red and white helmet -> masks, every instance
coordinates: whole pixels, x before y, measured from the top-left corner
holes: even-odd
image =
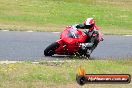
[[[84,24],[87,30],[88,28],[91,32],[94,28],[95,24],[95,20],[92,18],[87,18],[84,22]]]

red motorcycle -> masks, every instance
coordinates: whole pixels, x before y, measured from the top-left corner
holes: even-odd
[[[88,47],[85,51],[81,49],[81,43],[84,43],[87,38],[88,38],[86,30],[84,31],[80,30],[76,30],[71,27],[66,27],[66,28],[60,35],[60,39],[57,41],[48,46],[44,51],[44,55],[47,56],[51,56],[55,54],[64,55],[71,55],[78,54],[76,55],[80,54],[78,55],[84,55],[88,57],[90,57],[90,56],[87,52],[88,49],[91,49],[89,48]],[[101,41],[103,40],[102,34],[100,33],[99,32],[99,36],[98,40]]]

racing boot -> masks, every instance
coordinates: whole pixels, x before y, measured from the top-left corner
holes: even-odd
[[[81,44],[81,49],[84,50],[88,49],[86,48],[91,48],[93,45],[93,43],[81,43],[80,46]]]
[[[87,48],[86,54],[90,55],[97,46],[97,44],[94,44],[93,46],[88,49]]]
[[[89,55],[92,53],[92,49],[87,49],[86,54]]]

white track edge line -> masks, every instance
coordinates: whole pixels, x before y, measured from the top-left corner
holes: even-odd
[[[57,64],[57,62],[61,63],[68,62],[75,62],[75,60],[63,60],[65,61],[59,60],[61,61],[41,61],[39,62],[35,61],[30,63],[34,64],[38,64],[42,62],[42,63],[44,62],[53,63],[51,62],[56,62]],[[11,64],[18,63],[27,62],[25,61],[10,61],[6,60],[8,61],[0,61],[0,64]]]
[[[132,36],[132,35],[122,35],[125,36]]]
[[[1,30],[4,31],[10,31],[8,30]]]

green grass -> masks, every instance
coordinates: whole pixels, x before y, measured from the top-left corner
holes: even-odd
[[[132,1],[130,0],[118,0],[114,1],[108,0],[71,0],[44,0],[1,0],[0,3],[0,29],[19,30],[23,31],[27,30],[42,31],[61,31],[63,30],[65,26],[77,23],[81,23],[88,17],[94,17],[96,20],[97,25],[99,25],[104,33],[109,34],[132,34],[132,15]]]
[[[25,62],[12,64],[0,64],[0,88],[36,88],[55,87],[62,87],[67,86],[68,88],[71,87],[76,87],[80,86],[76,83],[75,79],[77,71],[77,69],[81,64],[84,69],[85,69],[87,74],[93,74],[91,73],[98,74],[118,74],[122,73],[127,74],[131,74],[132,76],[132,61],[130,60],[116,60],[118,61],[112,60],[80,60],[74,59],[76,60],[69,60],[69,62],[68,63],[65,59],[63,63],[58,61],[54,62],[48,62],[42,61],[38,64],[33,64],[29,62]],[[130,84],[121,84],[123,85],[118,84],[116,85],[110,84],[107,86],[109,84],[104,85],[98,84],[97,86],[96,84],[86,85],[84,86],[88,86],[91,88],[92,86],[96,86],[96,88],[117,88],[125,88],[129,87],[130,88],[132,86],[131,82]]]

